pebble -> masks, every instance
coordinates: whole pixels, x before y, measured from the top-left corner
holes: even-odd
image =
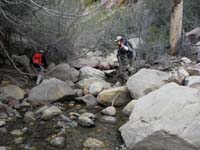
[[[54,138],[50,141],[50,143],[51,145],[58,148],[63,148],[65,145],[65,138],[63,137],[56,137]]]
[[[86,112],[80,115],[82,116],[79,117],[86,117],[92,119],[94,121],[96,117],[95,116],[93,113],[90,113]]]
[[[25,126],[22,130],[23,133],[26,133],[29,129],[26,127]]]
[[[72,128],[74,128],[78,126],[78,123],[74,121],[73,121],[69,123],[69,127]]]
[[[62,120],[63,121],[70,122],[72,120],[70,118],[62,114],[60,116]]]
[[[1,121],[0,119],[0,127],[2,127],[7,123],[3,120]]]
[[[84,142],[83,146],[83,150],[106,150],[105,145],[103,142],[97,139],[93,138],[89,138]]]
[[[31,106],[31,104],[25,101],[23,102],[22,102],[20,106],[23,107],[27,107]]]
[[[85,113],[81,114],[81,116],[79,118],[78,122],[81,126],[86,127],[95,127],[95,122],[94,122],[96,117],[95,116],[94,114],[90,113]]]
[[[115,124],[116,124],[117,121],[115,117],[109,116],[104,116],[102,117],[101,117],[99,121],[102,123]]]
[[[84,113],[88,111],[85,109],[81,109],[77,111],[80,113]]]
[[[111,116],[115,116],[116,114],[116,108],[112,106],[108,107],[102,110],[101,113],[105,115]]]
[[[3,113],[0,113],[0,119],[7,119],[8,117],[8,116],[5,112],[1,112]]]
[[[78,103],[75,107],[77,108],[75,109],[80,109],[81,107],[80,103],[79,105]]]
[[[42,119],[46,120],[50,120],[52,118],[61,114],[62,112],[59,108],[55,106],[52,106],[46,109],[42,112]]]
[[[71,101],[73,102],[71,102],[68,104],[70,107],[74,107],[75,106],[75,102]]]
[[[34,113],[30,111],[29,111],[25,113],[24,117],[24,121],[26,124],[30,124],[36,121],[35,116],[34,118]]]
[[[17,144],[22,144],[24,140],[24,138],[22,137],[18,137],[14,139],[16,145]]]
[[[14,136],[22,136],[23,134],[24,133],[20,130],[16,129],[17,130],[13,130],[9,133],[12,134]]]
[[[74,112],[71,112],[68,114],[70,119],[73,120],[77,120],[80,115],[79,114]]]
[[[79,125],[80,125],[84,127],[94,127],[95,125],[94,121],[90,118],[88,117],[80,116],[78,120]]]

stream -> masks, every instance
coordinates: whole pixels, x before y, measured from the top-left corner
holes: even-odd
[[[79,113],[80,114],[84,112],[89,112],[94,113],[97,118],[95,122],[96,126],[91,128],[86,128],[78,125],[77,121],[73,121],[67,124],[66,128],[63,129],[58,127],[58,123],[63,121],[60,115],[48,121],[44,121],[39,118],[35,121],[34,125],[28,126],[24,123],[23,116],[24,112],[31,108],[20,108],[20,110],[18,110],[22,116],[21,118],[18,118],[7,123],[5,127],[7,130],[7,134],[0,132],[0,145],[6,146],[12,150],[54,150],[58,149],[58,148],[50,145],[47,139],[50,137],[55,135],[64,130],[65,144],[64,148],[59,148],[61,150],[83,150],[83,144],[86,139],[90,137],[103,141],[106,146],[106,150],[118,150],[123,143],[120,134],[118,130],[120,126],[126,122],[128,118],[122,114],[122,108],[117,108],[117,123],[113,125],[99,122],[98,119],[102,116],[100,112],[104,107],[99,106],[94,108],[88,108],[83,104],[78,102],[74,102],[62,103],[59,102],[54,105],[62,105],[62,111],[63,111],[62,115],[69,116],[67,115],[71,112]],[[15,143],[13,135],[10,134],[11,131],[16,129],[25,130],[23,137],[23,144],[17,144]],[[32,108],[31,107],[32,111],[39,109],[37,108]]]

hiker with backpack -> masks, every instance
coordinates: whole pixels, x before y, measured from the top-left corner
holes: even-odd
[[[36,85],[39,85],[43,78],[44,70],[47,66],[47,62],[46,55],[45,51],[39,48],[38,49],[34,54],[32,58],[32,64],[36,70],[37,74],[37,78]]]
[[[133,65],[133,58],[134,56],[133,51],[130,44],[121,36],[117,36],[119,37],[116,37],[115,42],[117,42],[118,47],[118,51],[117,55],[119,66],[119,81],[121,85],[125,84],[128,79],[129,71],[128,72],[129,68]]]

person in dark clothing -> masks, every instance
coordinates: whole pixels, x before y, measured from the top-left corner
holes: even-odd
[[[125,84],[128,79],[128,74],[129,74],[128,70],[131,64],[132,64],[133,54],[131,50],[130,51],[130,46],[128,44],[122,36],[118,36],[117,38],[116,36],[115,42],[117,42],[118,46],[118,52],[117,56],[119,64],[119,81],[122,85]]]
[[[37,52],[33,55],[32,60],[32,64],[35,68],[37,72],[37,79],[36,83],[37,85],[40,84],[40,83],[42,80],[44,72],[44,70],[47,66],[47,63],[46,54],[44,50],[38,50],[40,51],[35,51]]]

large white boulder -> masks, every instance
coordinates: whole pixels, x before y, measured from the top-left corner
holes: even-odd
[[[177,85],[176,83],[170,83],[165,85],[159,89],[139,99],[135,105],[128,122],[119,129],[121,132],[122,137],[128,149],[133,150],[173,150],[177,149],[184,150],[195,150],[200,149],[200,131],[199,133],[200,125],[200,90],[191,88]]]
[[[62,81],[55,78],[50,78],[52,79],[45,80],[39,85],[33,88],[30,92],[28,99],[33,102],[38,103],[50,103],[62,98],[67,97],[74,96],[75,94],[74,90],[70,87],[69,88],[68,84]]]
[[[130,92],[132,97],[137,99],[157,89],[163,85],[167,83],[170,76],[170,74],[165,72],[160,71],[151,69],[141,69],[141,70],[129,78],[127,82],[127,87],[129,91]]]

